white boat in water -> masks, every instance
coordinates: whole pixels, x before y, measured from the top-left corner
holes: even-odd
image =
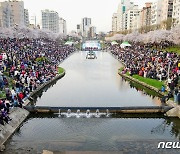
[[[90,51],[87,53],[86,59],[96,59],[97,57],[95,53],[96,52]]]

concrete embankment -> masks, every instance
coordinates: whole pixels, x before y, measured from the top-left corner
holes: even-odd
[[[5,126],[1,125],[0,126],[0,148],[1,148],[0,150],[3,150],[4,148],[3,144],[9,139],[9,138],[16,130],[27,117],[29,114],[30,113],[26,110],[21,108],[14,108],[13,110],[12,108],[9,116],[12,120],[8,122],[10,123],[8,124],[3,125]]]
[[[11,136],[21,124],[27,117],[29,115],[29,111],[25,110],[27,109],[18,108],[14,108],[12,109],[11,110],[9,116],[12,120],[8,123],[10,124],[6,124],[3,126],[4,125],[0,125],[0,151],[3,151],[5,147],[4,148],[4,144]],[[53,82],[61,78],[65,75],[65,72],[62,72],[64,73],[58,75],[51,80],[41,85],[35,90],[32,92],[31,92],[29,97],[30,97],[36,94],[36,93],[44,88]],[[24,105],[25,106],[27,106],[28,105],[30,101],[27,99],[26,98]]]
[[[44,88],[49,85],[53,82],[61,78],[65,75],[65,72],[63,72],[63,73],[58,75],[51,80],[41,85],[35,90],[32,92],[31,93],[29,97],[30,98],[31,97]],[[24,106],[27,106],[28,105],[30,101],[27,99],[24,104]]]
[[[126,79],[127,79],[134,82],[139,84],[149,89],[154,91],[162,96],[165,96],[165,94],[159,91],[160,90],[156,88],[145,83],[133,78],[132,77],[125,74],[119,72],[119,76],[120,75]],[[180,106],[174,103],[174,102],[170,100],[165,103],[170,107],[172,107],[172,109],[167,112],[166,113],[167,116],[170,117],[179,117],[180,119]]]
[[[170,117],[179,117],[180,119],[180,105],[175,104],[173,101],[168,101],[167,104],[168,106],[173,107],[172,109],[167,112],[166,113],[167,116]]]
[[[127,75],[120,72],[118,74],[126,79],[127,79],[134,82],[139,84],[149,89],[154,91],[160,95],[163,96],[165,96],[165,94],[161,92],[160,91],[159,89],[147,84],[136,79],[132,77]]]
[[[156,92],[157,93],[161,96],[165,96],[166,94],[163,93],[159,91],[160,90],[152,86],[138,80],[133,78],[132,77],[127,75],[120,72],[119,71],[119,75],[123,76],[122,77],[131,81],[139,84],[151,90]],[[166,115],[170,117],[179,117],[180,119],[180,105],[175,104],[173,101],[169,100],[169,101],[165,103],[170,107],[172,107],[172,109],[167,112]],[[119,62],[120,60],[121,65],[122,63],[124,67],[125,65],[125,63],[112,54]]]

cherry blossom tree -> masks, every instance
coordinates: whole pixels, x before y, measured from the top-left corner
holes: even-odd
[[[118,41],[122,41],[125,35],[121,34],[115,34],[114,36],[110,37],[106,37],[105,40],[108,41],[114,41],[114,40]]]
[[[180,27],[177,27],[170,30],[159,30],[151,31],[147,33],[141,34],[137,32],[134,32],[126,35],[118,34],[113,35],[115,36],[110,37],[106,37],[106,41],[122,40],[127,41],[134,42],[151,43],[158,43],[166,41],[173,42],[175,44],[180,44]]]
[[[174,43],[175,44],[176,44],[180,45],[180,27],[175,27],[177,28],[173,28],[171,31],[171,35],[167,37],[169,38],[168,39]]]
[[[26,27],[16,26],[9,28],[1,28],[0,31],[0,37],[3,38],[20,38],[18,39],[25,38],[29,38],[33,39],[40,38],[47,38],[52,40],[56,40],[58,38],[64,38],[65,36],[61,34],[57,34],[52,32],[53,31],[47,30],[35,29],[31,29]]]

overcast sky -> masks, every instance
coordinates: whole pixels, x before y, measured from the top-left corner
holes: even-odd
[[[102,31],[106,32],[111,30],[111,22],[112,14],[117,11],[118,5],[119,4],[121,0],[23,0],[25,5],[25,8],[29,10],[30,18],[31,20],[33,15],[37,15],[37,23],[40,24],[41,22],[41,10],[48,9],[56,11],[59,13],[59,16],[65,19],[67,23],[67,29],[69,33],[72,30],[76,30],[76,25],[80,23],[81,23],[81,19],[84,17],[88,17],[92,18],[92,25],[97,27],[97,31]],[[141,8],[143,7],[145,2],[151,2],[156,0],[131,0]],[[5,0],[0,0],[0,1],[4,1]]]

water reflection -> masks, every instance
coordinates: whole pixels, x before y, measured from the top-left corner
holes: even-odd
[[[115,149],[117,150],[121,150],[129,145],[133,145],[132,148],[133,150],[137,150],[138,146],[145,149],[150,150],[153,148],[157,151],[157,145],[159,141],[180,141],[180,130],[179,119],[173,118],[162,118],[161,116],[145,118],[131,118],[133,117],[125,118],[111,118],[113,117],[105,118],[76,118],[72,117],[66,118],[61,118],[56,115],[37,114],[30,117],[14,135],[7,145],[7,149],[12,149],[31,148],[36,150],[39,149],[41,150],[45,147],[50,150],[85,150],[89,150],[93,151],[100,150],[107,150],[111,151]],[[47,143],[49,144],[47,147]]]
[[[169,135],[170,133],[172,137],[173,136],[179,140],[180,140],[180,122],[179,118],[166,118],[168,119],[164,119],[161,123],[156,126],[157,127],[152,128],[151,133],[154,134],[158,134],[163,135],[167,129],[168,131],[169,129]]]

